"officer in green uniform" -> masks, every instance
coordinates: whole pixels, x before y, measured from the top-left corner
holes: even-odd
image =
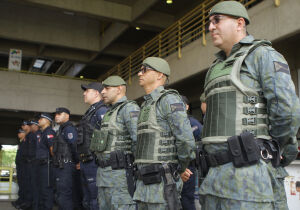
[[[164,85],[170,74],[170,69],[169,65],[164,59],[156,57],[148,57],[143,61],[141,69],[138,74],[139,78],[139,83],[143,88],[147,95],[144,96],[145,101],[142,105],[138,121],[137,144],[135,156],[135,160],[138,170],[136,174],[137,179],[136,186],[136,190],[134,194],[134,199],[137,203],[139,210],[148,209],[159,210],[170,209],[175,210],[180,208],[180,201],[179,196],[182,186],[182,180],[187,181],[192,173],[187,167],[190,161],[195,158],[194,150],[195,148],[195,142],[189,120],[186,112],[185,105],[177,91],[164,89]]]
[[[136,205],[132,198],[134,190],[133,158],[133,154],[135,149],[137,134],[137,122],[140,109],[136,102],[128,100],[126,96],[126,83],[120,76],[111,76],[102,82],[104,88],[101,93],[105,104],[109,105],[109,109],[103,117],[100,130],[95,130],[93,134],[90,149],[96,154],[98,167],[97,173],[98,199],[100,210],[104,210],[108,209],[113,210],[129,209],[136,210]]]
[[[295,136],[299,126],[300,109],[299,100],[295,92],[295,88],[291,78],[289,67],[284,57],[272,48],[269,41],[255,39],[247,33],[246,26],[250,21],[245,7],[237,1],[225,1],[217,4],[212,8],[209,14],[209,28],[214,46],[222,50],[216,54],[217,58],[209,69],[206,76],[204,90],[207,107],[202,135],[202,140],[207,156],[207,162],[210,168],[200,188],[200,193],[203,209],[288,209],[283,183],[284,177],[288,175],[283,167],[295,159],[297,152],[297,142]]]

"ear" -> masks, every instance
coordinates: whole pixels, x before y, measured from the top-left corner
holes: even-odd
[[[237,21],[237,30],[240,31],[244,31],[246,26],[246,22],[245,22],[244,18],[238,18]]]
[[[122,91],[122,86],[118,86],[117,89],[119,91],[117,91],[119,95]]]

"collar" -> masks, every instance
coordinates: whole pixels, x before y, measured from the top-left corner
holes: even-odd
[[[253,43],[254,39],[255,38],[251,35],[248,35],[242,39],[237,43],[233,45],[232,49],[229,56],[236,52],[244,45],[248,45]],[[218,60],[226,60],[226,55],[224,51],[220,51],[214,55],[216,56]]]
[[[119,99],[116,103],[110,106],[111,110],[112,109],[116,107],[125,101],[127,101],[127,97],[125,96],[123,96],[123,97]]]
[[[66,122],[60,125],[59,130],[61,131],[66,127],[71,124],[73,124],[69,121]]]
[[[90,108],[95,108],[98,104],[101,105],[104,103],[103,100],[99,100],[101,101],[95,103],[90,106]]]
[[[164,88],[163,86],[160,86],[158,87],[149,94],[145,95],[144,98],[146,101],[153,100],[154,100],[158,99],[161,94],[161,91],[165,89]]]

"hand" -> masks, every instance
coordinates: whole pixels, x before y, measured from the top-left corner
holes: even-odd
[[[77,163],[76,166],[76,170],[80,170],[80,163]]]
[[[193,173],[187,168],[186,169],[182,174],[181,172],[180,176],[183,182],[189,181],[188,180]]]

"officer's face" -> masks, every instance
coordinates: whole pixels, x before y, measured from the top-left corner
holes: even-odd
[[[67,120],[68,122],[69,117],[67,113],[63,112],[61,113],[56,113],[55,118],[55,122],[58,124],[62,124],[66,122]]]
[[[36,124],[32,124],[30,127],[30,130],[33,132],[35,132],[39,130],[39,128]]]
[[[104,103],[107,104],[112,104],[116,102],[116,99],[117,97],[120,93],[121,92],[120,87],[115,87],[107,86],[106,88],[105,86],[101,93],[103,98]]]
[[[237,35],[238,35],[237,31],[238,23],[238,19],[234,18],[224,15],[214,15],[209,18],[210,21],[209,26],[210,35],[211,35],[214,46],[215,46],[223,50],[228,48],[231,50],[232,46],[240,40],[237,41]]]
[[[97,90],[91,89],[86,89],[83,94],[84,98],[84,102],[91,105],[92,104],[93,104],[95,100],[100,94]]]
[[[159,72],[156,71],[150,68],[142,66],[140,71],[138,73],[139,81],[139,85],[145,88],[145,87],[150,86],[156,82],[159,75]]]
[[[24,138],[25,137],[25,133],[18,133],[18,137],[20,140]]]
[[[48,125],[48,120],[45,118],[40,118],[38,121],[40,127],[42,127],[46,125],[47,123]]]
[[[25,132],[29,132],[30,130],[30,126],[28,125],[23,125],[21,126],[22,130],[24,130]]]

